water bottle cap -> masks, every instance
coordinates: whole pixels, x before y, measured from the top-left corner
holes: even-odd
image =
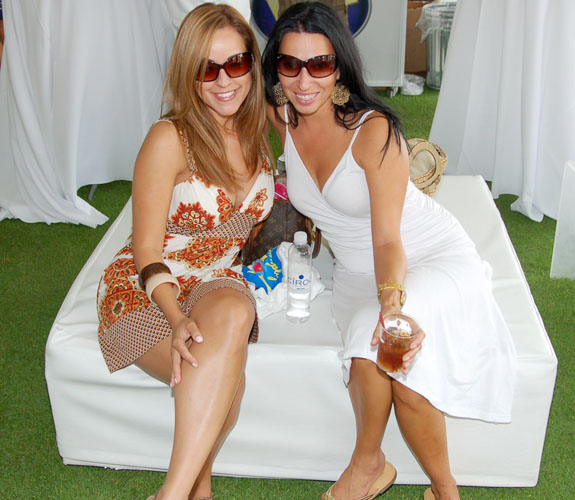
[[[294,235],[294,244],[299,245],[303,245],[307,244],[307,233],[303,231],[296,231]]]

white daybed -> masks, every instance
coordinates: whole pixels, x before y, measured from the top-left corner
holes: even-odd
[[[259,342],[249,346],[246,389],[240,417],[217,458],[215,473],[224,475],[335,480],[345,467],[354,443],[354,417],[337,355],[342,343],[329,309],[330,291],[326,291],[312,302],[311,321],[300,326],[288,323],[281,312],[261,321]],[[121,468],[166,470],[168,466],[173,432],[173,401],[170,389],[132,366],[111,375],[106,368],[97,343],[96,288],[101,272],[131,231],[131,212],[128,205],[106,234],[74,282],[53,325],[46,348],[46,376],[56,429],[59,451],[65,463]],[[494,424],[471,420],[446,418],[452,471],[460,485],[503,486],[534,486],[537,480],[558,362],[504,225],[486,185],[480,176],[444,176],[435,198],[457,216],[476,244],[479,252],[492,266],[494,292],[516,345],[518,373],[511,424]],[[384,438],[383,448],[398,470],[398,482],[416,484],[429,482],[402,439],[393,415]],[[329,254],[324,248],[315,263],[329,286],[331,264]]]

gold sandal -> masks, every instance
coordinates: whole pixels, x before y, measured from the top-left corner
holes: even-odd
[[[392,486],[397,476],[397,472],[394,466],[387,461],[382,472],[372,485],[368,493],[360,498],[355,500],[373,500]],[[334,483],[322,496],[322,500],[335,500],[331,492],[335,484]]]

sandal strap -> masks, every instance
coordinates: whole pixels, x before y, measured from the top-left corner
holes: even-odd
[[[331,493],[334,485],[332,485],[324,494],[322,497],[322,500],[335,500],[335,499]],[[357,499],[355,500],[371,500],[374,498],[373,494],[369,494]]]
[[[332,484],[322,497],[322,500],[335,500],[331,493],[333,488],[334,484]]]

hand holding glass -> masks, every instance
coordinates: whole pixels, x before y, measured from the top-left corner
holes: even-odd
[[[377,364],[379,368],[387,372],[392,373],[401,371],[404,363],[403,356],[410,350],[410,346],[412,342],[421,329],[415,320],[409,316],[400,312],[394,313],[380,314],[380,321],[378,325],[379,333],[379,342],[377,360]]]

